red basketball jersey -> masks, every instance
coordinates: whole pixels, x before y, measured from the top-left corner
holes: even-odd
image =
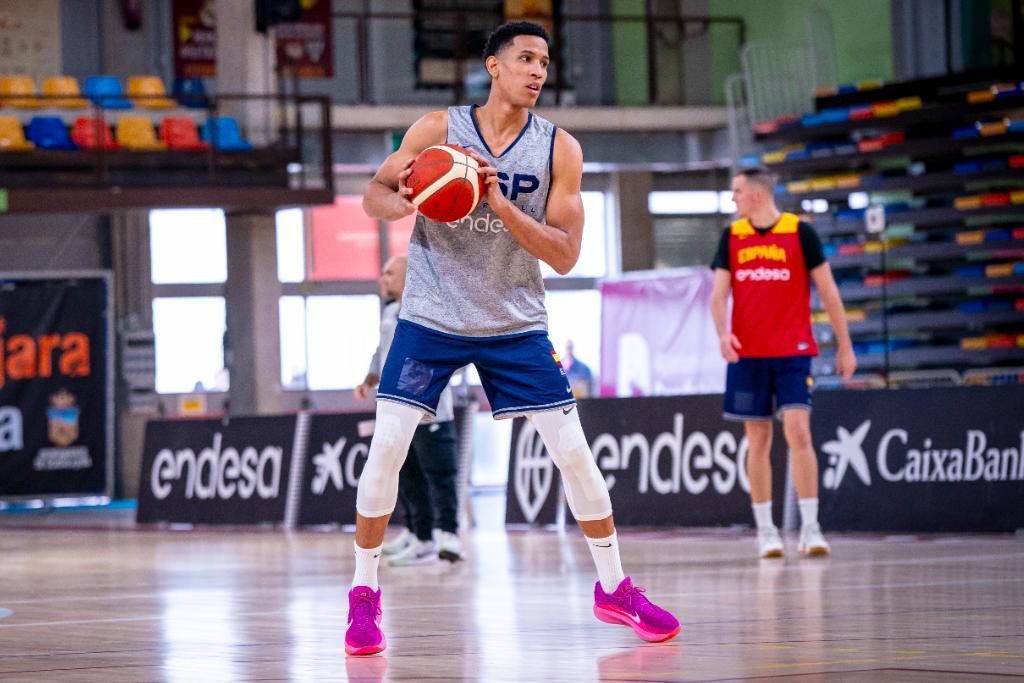
[[[759,233],[745,218],[731,224],[729,250],[731,281],[733,299],[732,330],[743,346],[738,352],[741,357],[773,357],[807,355],[817,355],[818,351],[811,329],[810,298],[810,275],[806,267],[798,233],[798,216],[784,212],[776,225],[764,234]]]

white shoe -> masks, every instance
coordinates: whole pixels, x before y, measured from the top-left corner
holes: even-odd
[[[801,555],[814,556],[826,556],[830,554],[830,546],[823,536],[819,524],[815,523],[805,526],[801,529],[798,550]]]
[[[391,557],[388,562],[389,566],[410,566],[428,564],[438,561],[438,553],[436,545],[433,541],[422,541],[414,537],[412,541],[405,550]]]
[[[406,527],[398,537],[387,543],[383,544],[381,552],[384,556],[389,556],[396,555],[406,549],[416,537]]]
[[[438,549],[438,555],[440,559],[455,562],[462,559],[463,549],[461,541],[455,533],[445,531],[438,529],[434,529],[434,536]]]
[[[757,539],[759,554],[760,558],[780,558],[784,556],[784,547],[780,536],[775,526],[760,531],[759,529]]]

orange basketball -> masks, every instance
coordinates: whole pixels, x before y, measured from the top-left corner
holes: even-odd
[[[442,222],[454,222],[466,217],[476,208],[484,194],[483,180],[478,171],[479,166],[476,160],[467,154],[464,148],[450,144],[430,146],[421,152],[414,161],[405,185],[413,190],[410,200],[425,217]]]

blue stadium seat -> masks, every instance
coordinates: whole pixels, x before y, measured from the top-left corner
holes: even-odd
[[[78,147],[70,138],[67,130],[62,119],[58,117],[46,117],[36,116],[31,119],[28,128],[27,139],[41,149],[74,150]]]
[[[188,108],[202,109],[208,106],[209,100],[206,94],[202,79],[196,78],[176,78],[172,85],[172,94],[178,101],[182,105]]]
[[[212,144],[216,149],[227,151],[250,151],[254,147],[242,137],[237,120],[228,116],[222,116],[207,120],[204,124],[202,130],[202,136],[204,140]]]
[[[129,109],[133,106],[130,100],[124,97],[120,82],[115,76],[92,76],[85,79],[84,94],[97,105],[109,109]]]

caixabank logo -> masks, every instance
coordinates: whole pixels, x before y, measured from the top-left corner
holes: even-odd
[[[1024,480],[1024,430],[1020,431],[1015,443],[996,442],[985,430],[967,428],[957,435],[938,436],[924,431],[893,427],[882,430],[872,428],[872,420],[865,420],[850,431],[843,425],[835,427],[835,437],[822,444],[821,449],[827,456],[827,464],[822,473],[822,486],[830,491],[855,485],[870,486],[879,481],[909,483],[1007,482]]]

